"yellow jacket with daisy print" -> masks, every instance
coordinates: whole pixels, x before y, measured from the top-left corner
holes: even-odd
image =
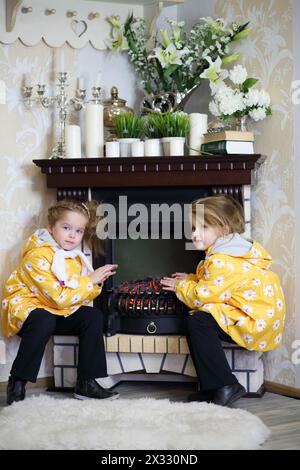
[[[76,256],[76,253],[66,252],[59,247],[46,229],[39,229],[23,244],[21,265],[12,273],[5,285],[2,306],[2,326],[5,337],[10,337],[17,334],[31,311],[37,308],[42,308],[56,315],[69,316],[82,306],[87,304],[100,294],[101,287],[93,285],[89,276],[82,273],[87,270],[83,263],[84,256]],[[58,251],[63,253],[64,257],[60,262],[63,266],[67,283],[60,281],[53,271],[53,260]]]
[[[179,299],[192,309],[189,314],[199,311],[207,312],[212,315],[222,329],[239,345],[250,350],[268,351],[280,347],[282,343],[282,334],[285,317],[285,304],[283,292],[277,274],[269,269],[272,259],[265,249],[255,241],[251,242],[242,238],[239,234],[219,238],[214,245],[207,250],[205,259],[199,263],[196,274],[191,274],[186,278],[176,283],[176,294]]]

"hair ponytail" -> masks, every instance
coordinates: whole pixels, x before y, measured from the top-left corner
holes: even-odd
[[[96,232],[97,225],[101,219],[101,217],[97,215],[97,209],[99,204],[96,200],[86,201],[87,202],[81,203],[88,209],[89,215],[89,221],[86,227],[85,231],[84,240],[87,244],[89,248],[93,250],[94,254],[97,256],[104,254],[104,244],[103,240],[99,239]]]

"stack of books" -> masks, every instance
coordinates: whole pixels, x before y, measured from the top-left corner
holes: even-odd
[[[240,131],[232,131],[224,131],[208,133],[203,134],[203,142],[201,146],[201,151],[206,153],[217,154],[254,154],[254,136],[252,132]]]

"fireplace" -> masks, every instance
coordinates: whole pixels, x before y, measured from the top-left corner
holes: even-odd
[[[246,225],[246,235],[251,238],[251,210],[250,206],[251,188],[256,165],[264,161],[265,157],[257,155],[239,155],[127,158],[92,158],[53,160],[35,160],[34,162],[46,176],[48,188],[57,188],[57,198],[77,199],[83,201],[91,197],[116,203],[120,194],[126,194],[129,201],[179,201],[183,203],[210,194],[229,194],[238,199],[244,206]],[[195,380],[196,374],[190,357],[186,338],[180,334],[114,334],[104,337],[108,370],[114,384],[122,380],[149,380],[186,381]],[[159,277],[177,270],[180,264],[180,271],[193,271],[199,259],[199,253],[184,251],[184,241],[170,238],[171,240],[156,239],[144,240],[128,240],[119,238],[107,242],[106,251],[107,262],[118,259],[120,266],[117,274],[105,289],[107,293],[121,285],[126,281],[144,279],[148,276]],[[224,343],[223,348],[232,371],[249,392],[257,393],[263,383],[264,371],[262,359],[260,353],[245,351],[236,346]],[[76,381],[76,370],[78,350],[78,337],[54,336],[54,374],[56,387],[73,387]],[[97,265],[105,260],[94,260]],[[130,262],[135,257],[136,263]]]

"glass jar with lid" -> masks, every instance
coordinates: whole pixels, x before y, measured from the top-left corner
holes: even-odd
[[[126,100],[122,99],[118,97],[118,89],[115,85],[111,89],[111,99],[103,100],[104,109],[103,113],[104,117],[104,125],[106,129],[109,133],[109,138],[111,139],[116,137],[115,130],[114,120],[115,116],[125,113],[131,112],[134,113],[133,109],[127,106],[126,105]]]

